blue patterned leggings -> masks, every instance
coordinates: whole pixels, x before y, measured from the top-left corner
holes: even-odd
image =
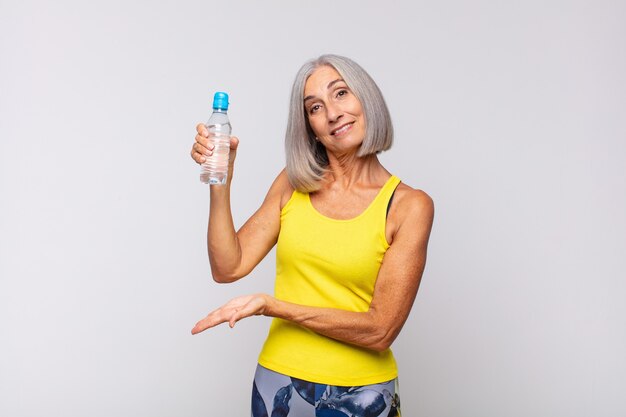
[[[270,370],[258,365],[255,375],[252,392],[252,417],[400,417],[400,402],[397,390],[397,379],[382,383],[363,386],[347,387],[314,383],[287,376]]]

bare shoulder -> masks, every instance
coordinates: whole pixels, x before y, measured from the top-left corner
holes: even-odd
[[[285,169],[283,169],[278,175],[272,184],[269,190],[267,195],[266,200],[271,200],[279,203],[281,210],[290,198],[294,190],[290,183]]]
[[[428,194],[422,190],[413,188],[401,182],[396,189],[394,197],[395,208],[396,214],[400,214],[400,218],[412,217],[414,216],[430,218],[434,217],[434,202]]]
[[[413,188],[401,182],[396,189],[389,213],[387,223],[387,238],[390,243],[401,236],[410,240],[415,239],[419,240],[424,237],[428,240],[434,217],[434,203],[431,197],[427,193],[422,190]]]

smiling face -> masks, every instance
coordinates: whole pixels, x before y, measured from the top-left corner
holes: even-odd
[[[360,102],[336,70],[329,66],[321,66],[314,71],[306,82],[304,90],[304,107],[311,127],[315,135],[328,151],[340,154],[352,151],[356,151],[363,141],[365,134],[365,116]]]

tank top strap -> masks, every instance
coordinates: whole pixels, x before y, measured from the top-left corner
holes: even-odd
[[[295,188],[285,206],[281,210],[281,216],[287,213],[297,207],[307,203],[308,199],[307,194],[297,190]]]
[[[376,197],[372,205],[373,212],[380,213],[381,209],[385,214],[385,218],[390,201],[390,200],[400,182],[401,182],[399,178],[393,175],[392,175],[383,186]]]

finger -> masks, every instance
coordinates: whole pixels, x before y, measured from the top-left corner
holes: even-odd
[[[255,307],[248,303],[241,308],[235,310],[228,321],[231,328],[235,327],[235,323],[244,318],[251,316],[255,314]]]
[[[204,318],[197,323],[192,330],[192,334],[196,334],[225,322],[229,322],[230,326],[230,320],[235,317],[235,322],[249,314],[246,310],[254,312],[256,308],[253,303],[250,303],[254,296],[241,296],[230,300],[228,303],[211,312]],[[234,326],[234,321],[231,326]],[[237,314],[238,316],[233,316]]]
[[[198,146],[198,151],[202,153],[205,150],[211,150],[215,147],[214,146],[213,142],[207,137],[205,137],[201,134],[197,134],[195,137],[195,142],[194,146]]]
[[[205,125],[203,123],[199,123],[196,127],[196,130],[199,135],[206,137],[208,137],[209,132]]]
[[[234,313],[233,313],[228,321],[231,328],[235,327],[235,323],[241,319],[255,315],[259,313],[261,305],[253,299],[251,300],[245,305],[240,309],[235,309]]]
[[[206,161],[207,157],[211,156],[213,152],[214,146],[209,139],[205,137],[198,133],[195,137],[195,142],[192,146],[191,155],[192,159],[197,163],[201,164]]]
[[[234,313],[231,317],[228,322],[230,328],[234,328],[235,324],[241,319],[245,317],[238,313]]]
[[[191,331],[192,335],[198,334],[198,333],[202,332],[207,329],[211,327],[207,325],[203,319],[195,324]]]
[[[239,145],[239,140],[237,137],[233,136],[231,136],[230,141],[230,147],[231,151],[237,149]]]
[[[192,330],[192,334],[196,334],[225,322],[229,322],[230,317],[245,305],[246,301],[239,297],[229,301],[228,303],[212,311],[204,318],[197,322]]]
[[[233,313],[228,321],[229,326],[230,328],[234,328],[236,322],[245,317],[246,317],[244,310],[243,309],[241,310],[237,310]]]
[[[215,326],[220,323],[218,323],[209,321],[207,321],[203,319],[197,323],[196,324],[192,329],[191,333],[194,335],[202,332]]]
[[[233,136],[230,141],[230,145],[229,164],[229,168],[232,174],[232,167],[234,166],[234,162],[236,158],[238,146],[239,146],[239,140],[238,138]]]
[[[228,321],[224,316],[219,313],[211,313],[206,317],[202,320],[198,321],[192,330],[192,334],[196,334],[201,332],[225,322]]]
[[[190,153],[192,158],[196,163],[201,164],[205,162],[206,161],[206,157],[204,153],[198,151],[195,144],[192,147],[192,148]]]

